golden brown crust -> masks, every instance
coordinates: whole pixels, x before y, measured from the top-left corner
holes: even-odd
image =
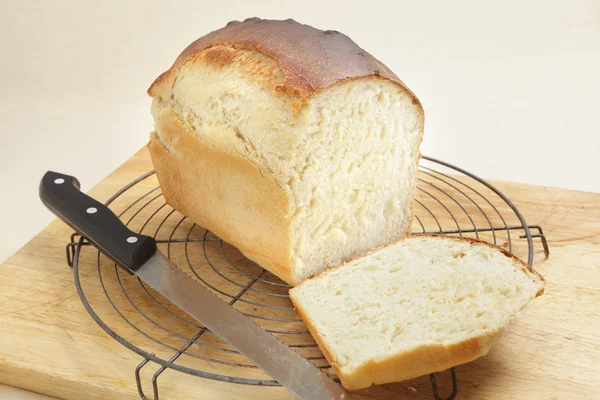
[[[277,89],[304,99],[338,82],[361,77],[373,76],[393,82],[409,93],[415,103],[422,109],[418,99],[392,71],[346,36],[336,31],[324,31],[290,20],[265,20],[257,18],[250,18],[242,22],[232,21],[224,27],[208,34],[195,41],[183,51],[170,69],[158,77],[148,90],[149,94],[154,97],[159,95],[162,89],[171,85],[183,64],[206,52],[210,52],[210,60],[222,65],[231,61],[233,48],[258,51],[276,60],[284,75],[284,80],[277,85]],[[209,49],[217,46],[229,47],[231,51],[220,49],[214,52]]]
[[[208,226],[214,234],[235,246],[245,255],[287,282],[292,283],[291,271],[289,223],[285,216],[289,214],[289,204],[287,196],[271,177],[262,175],[257,166],[247,159],[223,151],[205,143],[181,125],[170,108],[162,109],[159,119],[161,138],[154,132],[148,145],[163,194],[167,203],[202,226]],[[173,146],[173,150],[169,150],[164,143],[168,143]]]
[[[397,354],[393,356],[373,360],[355,369],[350,373],[345,373],[341,370],[335,370],[340,378],[344,387],[350,390],[357,390],[369,387],[373,384],[382,384],[402,381],[431,373],[444,371],[452,367],[472,361],[486,354],[491,346],[487,345],[488,340],[495,342],[502,332],[498,332],[484,338],[472,338],[447,346],[440,344],[432,344],[420,346],[409,352]]]
[[[207,62],[215,64],[221,67],[227,64],[230,64],[234,59],[238,52],[236,49],[228,47],[222,46],[216,46],[208,49],[203,53],[203,57]]]

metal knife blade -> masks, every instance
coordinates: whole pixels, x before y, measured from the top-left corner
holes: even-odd
[[[71,176],[49,171],[42,178],[39,191],[42,202],[56,215],[92,243],[102,252],[130,273],[135,274],[154,289],[235,348],[299,398],[309,400],[351,400],[349,394],[339,385],[301,356],[231,306],[221,300],[201,284],[185,274],[169,259],[158,252],[155,239],[130,231],[108,207],[81,192],[77,179]]]
[[[336,399],[349,399],[342,388],[304,358],[238,311],[224,302],[206,288],[189,277],[160,252],[156,253],[136,271],[137,275],[149,285],[251,360],[298,397],[305,399],[325,400]]]

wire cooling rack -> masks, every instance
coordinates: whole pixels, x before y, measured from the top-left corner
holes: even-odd
[[[159,378],[165,370],[170,369],[204,378],[239,384],[274,386],[280,385],[220,339],[145,285],[142,281],[118,268],[78,235],[73,234],[66,249],[68,264],[73,267],[77,291],[85,307],[95,321],[114,339],[144,358],[134,372],[140,398],[147,399],[142,386],[141,370],[150,362],[160,366],[152,378],[153,399],[159,400]],[[213,290],[216,294],[333,377],[330,367],[288,299],[288,285],[243,256],[238,250],[169,207],[165,202],[152,170],[123,187],[106,202],[131,229],[155,237],[162,251],[191,276]],[[533,265],[534,255],[534,238],[541,241],[545,255],[550,254],[541,226],[527,225],[523,216],[511,201],[495,187],[465,170],[429,157],[422,157],[419,168],[413,234],[429,233],[471,237],[487,241],[504,248]],[[453,399],[458,391],[456,373],[452,368],[449,374],[444,374],[449,393],[444,399]],[[436,377],[433,373],[430,377],[434,399],[442,400]]]

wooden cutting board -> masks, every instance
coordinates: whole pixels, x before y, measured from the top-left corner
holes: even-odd
[[[566,190],[501,182],[494,182],[519,208],[529,223],[542,225],[552,252],[549,259],[544,258],[540,243],[536,242],[535,267],[547,280],[546,294],[531,303],[508,329],[501,340],[486,357],[456,368],[460,399],[585,399],[600,398],[600,195]],[[60,221],[54,221],[0,267],[0,382],[61,398],[139,399],[134,376],[135,368],[143,359],[114,340],[92,320],[82,304],[75,289],[72,270],[66,264],[64,248],[72,231]],[[195,377],[168,369],[159,379],[160,399],[292,399],[283,388],[231,384]],[[89,193],[103,202],[123,186],[153,168],[147,152],[144,148]],[[359,392],[358,399],[433,399],[428,376],[410,381],[380,386]],[[151,376],[159,367],[151,363],[142,370],[142,382],[146,394],[151,395]],[[448,390],[448,372],[439,375],[442,394]],[[128,318],[143,318],[133,312]]]

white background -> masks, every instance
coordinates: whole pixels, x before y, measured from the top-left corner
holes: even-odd
[[[395,71],[421,99],[426,111],[426,134],[422,153],[457,164],[483,177],[590,191],[600,191],[600,99],[600,4],[599,0],[561,1],[335,1],[180,1],[176,2],[118,1],[0,1],[0,165],[2,189],[0,208],[0,261],[8,257],[52,219],[37,198],[37,185],[44,171],[51,169],[77,175],[86,191],[145,144],[152,126],[146,89],[157,75],[169,67],[181,50],[194,39],[231,21],[257,15],[264,18],[293,18],[318,28],[341,30]]]

